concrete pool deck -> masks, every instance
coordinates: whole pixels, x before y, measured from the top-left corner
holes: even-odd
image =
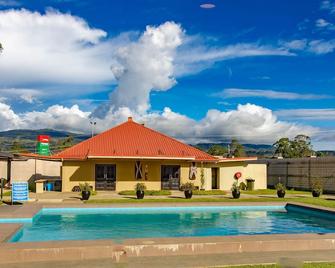
[[[2,223],[0,229],[0,263],[37,262],[49,261],[48,262],[63,260],[63,261],[90,260],[106,258],[116,263],[125,261],[129,258],[167,256],[191,256],[217,254],[257,253],[289,251],[307,251],[324,250],[335,251],[335,233],[327,234],[301,234],[259,235],[237,236],[203,237],[163,238],[133,239],[124,240],[123,243],[116,243],[112,240],[66,241],[34,242],[6,243],[7,239],[13,235],[20,227],[20,224],[16,224]],[[270,203],[258,202],[242,202],[229,204],[215,203],[203,203],[199,202],[186,204],[182,203],[160,203],[150,204],[146,203],[130,204],[52,204],[28,204],[13,207],[5,206],[0,206],[0,218],[32,218],[41,208],[59,208],[69,207],[73,208],[110,207],[126,207],[197,206],[271,206],[286,205],[288,202],[276,202]],[[310,205],[294,204],[300,206],[335,213],[335,209],[328,209]]]

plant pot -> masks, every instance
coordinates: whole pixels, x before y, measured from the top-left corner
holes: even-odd
[[[234,190],[233,192],[232,190],[232,195],[234,199],[236,199],[240,198],[240,191],[236,190]]]
[[[185,190],[184,193],[186,199],[191,199],[193,194],[192,190]]]
[[[82,191],[82,200],[88,200],[90,196],[91,192],[89,191]]]
[[[144,191],[137,190],[136,193],[137,199],[143,199],[144,197],[144,193],[145,195]]]
[[[280,198],[284,198],[285,194],[286,194],[285,190],[277,190],[277,196]]]
[[[312,196],[315,197],[319,197],[321,193],[320,191],[312,190]]]

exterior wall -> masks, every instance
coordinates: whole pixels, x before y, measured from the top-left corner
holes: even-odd
[[[219,170],[218,178],[219,180],[219,189],[224,190],[230,190],[231,186],[235,182],[234,175],[237,171],[242,173],[242,178],[239,179],[239,182],[245,182],[246,184],[246,179],[250,178],[255,179],[255,189],[267,189],[267,173],[265,164],[238,162],[226,162],[218,164]],[[210,184],[209,190],[211,187],[211,179]]]
[[[6,178],[7,180],[7,161],[0,161],[0,178]]]
[[[51,161],[36,159],[36,173],[35,170],[35,159],[29,159],[25,161],[11,161],[11,181],[27,181],[32,182],[37,179],[50,178],[60,178],[61,162],[55,161]]]
[[[148,178],[146,181],[144,178],[139,180],[135,179],[135,160],[96,159],[91,159],[83,161],[64,161],[62,168],[62,191],[67,192],[72,191],[73,187],[77,186],[81,183],[88,182],[95,190],[95,164],[116,164],[116,191],[133,190],[135,186],[138,182],[142,182],[146,184],[148,190],[161,190],[161,165],[180,165],[180,184],[188,182],[193,182],[195,186],[200,188],[201,184],[200,176],[201,170],[200,164],[197,164],[197,175],[195,180],[190,180],[189,177],[191,162],[183,161],[154,160],[150,161],[141,161],[143,168],[146,164],[148,167]],[[203,165],[206,184],[211,178],[210,168],[205,164]],[[208,186],[210,189],[211,185]]]
[[[11,181],[27,181],[31,182],[36,179],[49,178],[60,178],[61,162],[55,161],[51,161],[36,159],[36,176],[35,173],[35,159],[30,159],[26,160],[19,160],[21,161],[15,160],[11,161]],[[0,177],[8,179],[7,176],[7,161],[0,161]]]

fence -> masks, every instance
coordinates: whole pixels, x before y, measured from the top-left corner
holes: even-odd
[[[263,160],[259,162],[267,162],[267,180],[268,187],[273,187],[279,182],[283,183],[289,188],[299,189],[304,190],[310,190],[312,183],[316,180],[320,180],[324,188],[324,192],[329,193],[335,193],[335,157],[322,157],[318,158],[305,158],[283,159],[273,159]]]

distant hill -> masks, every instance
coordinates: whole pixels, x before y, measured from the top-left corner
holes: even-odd
[[[38,130],[22,129],[18,129],[16,130],[12,130],[0,132],[0,151],[7,152],[11,150],[11,147],[14,141],[18,141],[26,151],[31,152],[35,152],[36,142],[38,135],[49,135],[51,138],[50,145],[50,149],[53,153],[55,150],[59,151],[59,147],[57,145],[60,139],[64,139],[72,135],[74,144],[78,143],[90,137],[90,135],[81,134],[64,131],[60,131],[51,129],[42,129]]]
[[[272,157],[274,152],[273,146],[272,145],[260,144],[243,144],[245,152],[246,152],[248,156],[270,157]],[[206,151],[212,146],[216,144],[227,148],[229,144],[230,143],[198,143],[200,144],[196,144],[195,146],[202,149],[202,150]]]
[[[37,136],[42,134],[51,136],[50,147],[52,154],[62,149],[60,149],[58,144],[59,140],[64,139],[70,136],[74,137],[73,138],[73,144],[76,144],[90,137],[90,135],[86,134],[80,134],[71,132],[48,129],[33,130],[27,129],[19,129],[15,130],[12,130],[0,132],[0,151],[5,152],[9,152],[14,141],[18,140],[26,152],[35,152],[36,142]],[[245,150],[248,156],[268,157],[272,157],[274,150],[272,145],[260,144],[243,144]],[[217,143],[199,143],[194,145],[206,152],[210,147]],[[335,156],[335,151],[320,151],[324,155],[331,156]],[[227,148],[229,143],[219,143],[217,144]]]

